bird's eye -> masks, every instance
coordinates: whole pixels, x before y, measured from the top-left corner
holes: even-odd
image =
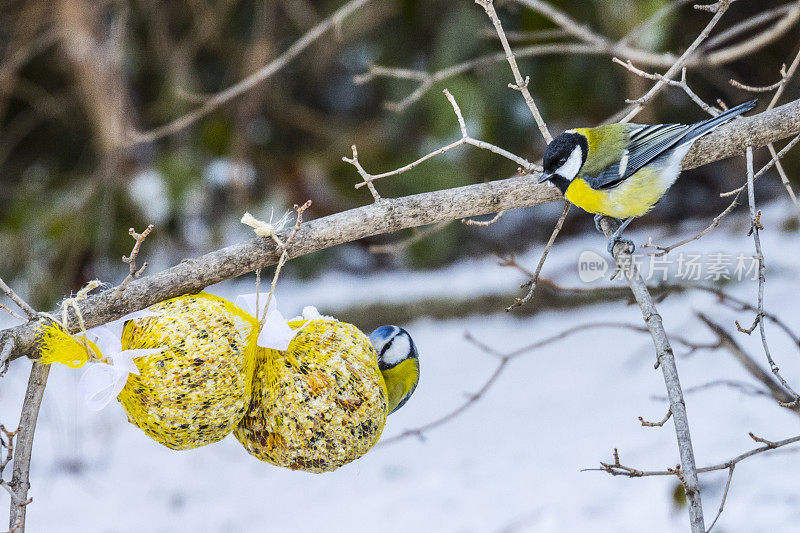
[[[559,164],[562,165],[566,163],[567,159],[566,158],[562,158],[559,160]]]

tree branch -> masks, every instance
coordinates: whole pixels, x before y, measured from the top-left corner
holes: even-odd
[[[296,257],[344,243],[383,233],[522,207],[532,206],[564,199],[556,188],[536,184],[539,175],[535,174],[381,201],[305,223],[299,228],[289,256]],[[188,259],[169,269],[147,277],[133,280],[122,295],[115,297],[113,289],[90,297],[78,304],[88,329],[169,298],[201,290],[210,285],[277,263],[281,253],[271,239],[257,238],[221,249],[196,258]],[[744,118],[725,125],[697,141],[683,162],[683,169],[692,168],[741,153],[748,145],[758,147],[800,133],[800,99],[762,114]],[[35,320],[26,324],[0,331],[0,346],[12,339],[15,343],[10,355],[10,361],[28,353],[34,358],[38,357],[36,338],[44,320]],[[70,309],[70,323],[75,324],[74,311]]]
[[[215,110],[229,101],[254,87],[280,70],[329,30],[338,27],[344,19],[371,0],[351,0],[327,18],[312,28],[280,55],[268,64],[246,78],[222,91],[208,98],[203,105],[167,124],[145,132],[128,131],[129,144],[147,143],[174,134]]]
[[[640,308],[645,322],[651,334],[656,351],[657,363],[663,374],[676,434],[680,459],[681,480],[685,488],[689,507],[690,522],[693,533],[705,533],[705,528],[700,490],[685,404],[673,352],[662,322],[651,296],[633,261],[627,244],[618,241],[613,248],[613,256],[618,266],[622,271]],[[599,223],[606,237],[610,237],[619,226],[619,222],[604,216]]]
[[[32,367],[21,414],[18,433],[16,438],[12,480],[10,486],[17,498],[12,501],[10,508],[9,528],[16,533],[24,533],[26,510],[29,501],[28,494],[30,487],[29,475],[34,435],[39,411],[50,369],[50,365],[44,365],[34,360]]]
[[[713,321],[701,312],[696,314],[718,338],[721,347],[727,349],[752,377],[758,381],[768,389],[772,397],[781,405],[787,406],[796,413],[800,414],[800,406],[797,405],[788,406],[795,399],[792,395],[780,386],[780,385],[771,375],[761,368],[758,364],[749,354],[745,352],[732,336],[725,331],[723,327]]]

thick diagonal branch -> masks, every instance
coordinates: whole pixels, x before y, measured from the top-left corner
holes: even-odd
[[[537,205],[563,199],[555,188],[537,184],[538,174],[534,174],[382,201],[308,222],[303,224],[295,237],[290,254],[291,258],[304,255],[340,244],[379,234],[522,207]],[[272,239],[258,238],[230,246],[193,259],[188,259],[173,267],[154,275],[132,281],[123,294],[116,298],[113,289],[88,298],[79,305],[87,327],[94,327],[169,298],[198,291],[210,285],[277,263],[281,254]],[[723,126],[697,141],[683,163],[685,170],[739,154],[748,146],[759,147],[800,133],[800,99],[767,112],[737,120]],[[13,340],[12,360],[28,353],[37,358],[36,338],[43,322],[38,320],[0,332],[0,347]],[[70,323],[74,323],[74,312],[70,311]]]

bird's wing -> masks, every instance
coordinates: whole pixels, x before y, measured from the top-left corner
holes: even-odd
[[[618,184],[632,175],[637,171],[657,157],[676,145],[686,134],[690,127],[682,124],[662,124],[645,126],[632,131],[629,145],[618,162],[614,163],[594,177],[589,176],[586,180],[593,189],[602,189],[612,187]]]

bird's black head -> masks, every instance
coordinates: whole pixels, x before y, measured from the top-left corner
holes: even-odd
[[[577,175],[584,163],[588,153],[588,142],[585,136],[573,131],[567,131],[552,140],[546,149],[543,161],[544,171],[538,182],[550,181],[560,189],[562,193],[565,192],[570,183]]]

